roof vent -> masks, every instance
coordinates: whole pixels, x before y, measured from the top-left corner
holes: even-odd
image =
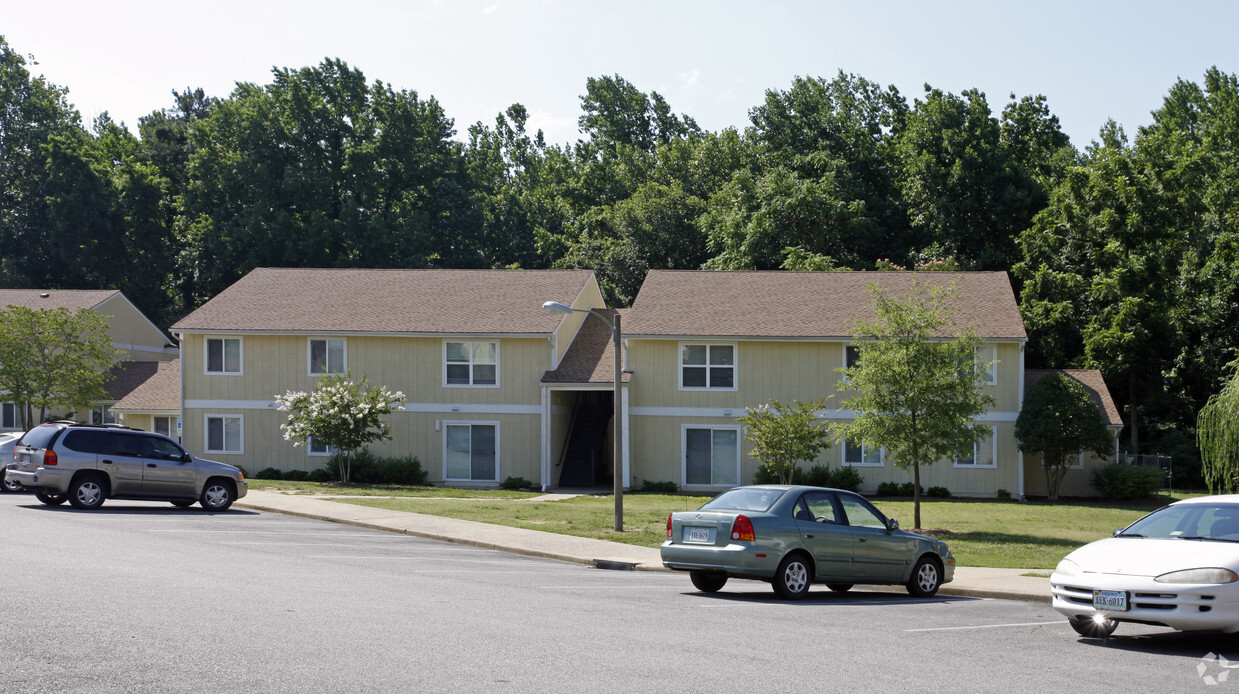
[[[45,299],[50,297],[50,293],[44,292],[39,294],[40,298],[44,298]]]

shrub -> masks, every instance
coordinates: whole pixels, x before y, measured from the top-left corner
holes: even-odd
[[[934,498],[951,498],[951,493],[946,487],[938,486],[932,486],[926,491],[926,496]]]
[[[323,483],[332,481],[335,479],[335,475],[327,469],[320,468],[310,471],[308,474],[309,481],[319,483]]]
[[[670,481],[664,481],[656,482],[648,480],[643,480],[643,485],[640,491],[648,493],[669,493],[671,494],[678,493],[679,489],[678,484]]]
[[[759,466],[753,480],[753,484],[757,485],[776,484],[781,484],[778,472],[774,467],[762,462]],[[792,471],[791,483],[795,485],[802,474],[799,469]]]
[[[501,488],[508,490],[515,490],[532,488],[532,483],[528,480],[522,477],[517,477],[509,476],[500,483]]]
[[[1149,497],[1163,488],[1163,474],[1159,467],[1134,466],[1120,463],[1111,463],[1093,470],[1092,486],[1104,496],[1113,499],[1131,499]]]
[[[307,481],[309,478],[309,474],[303,470],[291,470],[283,474],[285,479],[291,481]]]
[[[832,471],[830,467],[825,465],[815,465],[806,472],[797,470],[798,474],[794,475],[795,483],[823,487],[828,487],[832,486]]]
[[[1011,492],[1005,489],[997,489],[997,499],[1000,501],[1012,501],[1012,496]]]
[[[374,457],[367,448],[355,455],[351,480],[355,482],[369,484],[383,484],[409,486],[423,486],[428,478],[428,472],[423,469],[419,459],[411,454],[401,457]]]
[[[832,471],[829,476],[828,482],[825,486],[858,492],[863,484],[863,478],[859,472],[853,467],[841,467]]]
[[[277,480],[282,480],[284,476],[281,470],[272,467],[268,467],[259,471],[254,479]]]
[[[910,482],[901,483],[887,482],[879,484],[876,494],[876,496],[889,497],[912,497],[914,494],[914,485]],[[924,495],[924,487],[920,490]]]

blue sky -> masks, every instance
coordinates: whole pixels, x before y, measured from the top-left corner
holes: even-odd
[[[786,89],[796,75],[833,77],[839,69],[900,90],[911,102],[927,83],[953,93],[975,87],[985,92],[996,115],[1009,95],[1043,94],[1078,148],[1088,144],[1108,117],[1118,121],[1133,136],[1178,77],[1199,83],[1208,66],[1239,73],[1239,2],[1058,1],[1014,2],[831,2],[649,1],[571,2],[563,0],[418,1],[378,0],[271,2],[260,0],[216,0],[210,3],[173,0],[12,2],[0,15],[0,33],[17,52],[36,57],[35,72],[70,90],[69,98],[88,120],[104,110],[133,128],[140,116],[171,105],[171,90],[200,86],[213,96],[228,96],[236,82],[268,83],[272,66],[296,68],[339,57],[374,79],[438,99],[462,136],[474,121],[493,122],[494,115],[516,101],[524,104],[552,143],[574,141],[586,77],[619,74],[643,91],[660,91],[675,111],[688,114],[709,131],[748,125],[748,110],[762,102],[766,89]]]

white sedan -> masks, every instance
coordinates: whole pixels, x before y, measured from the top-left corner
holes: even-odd
[[[1054,609],[1067,616],[1072,627],[1084,637],[1105,638],[1122,622],[1160,625],[1183,631],[1196,630],[1239,632],[1239,494],[1201,497],[1180,501],[1149,514],[1109,538],[1091,543],[1072,552],[1060,562],[1050,578]]]
[[[23,432],[7,432],[5,433],[0,433],[0,492],[11,492],[22,491],[23,488],[21,484],[4,479],[4,470],[8,464],[13,463],[13,451],[15,443],[23,436]]]

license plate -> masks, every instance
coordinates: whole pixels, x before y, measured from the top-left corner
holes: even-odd
[[[1128,611],[1128,593],[1124,591],[1093,590],[1093,606],[1098,609],[1113,611]]]
[[[687,542],[696,543],[709,543],[709,529],[701,527],[690,527],[688,530]]]

